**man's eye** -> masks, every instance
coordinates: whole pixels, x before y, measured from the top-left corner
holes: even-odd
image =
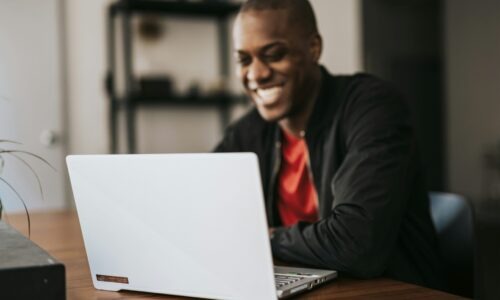
[[[250,57],[244,56],[240,56],[236,58],[237,63],[241,65],[248,65],[251,61]]]
[[[276,51],[278,52],[274,52],[266,54],[265,57],[266,61],[271,62],[276,62],[280,60],[285,56],[286,52],[284,51]]]

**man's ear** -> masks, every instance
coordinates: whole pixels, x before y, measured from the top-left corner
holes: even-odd
[[[310,52],[313,59],[316,63],[319,61],[322,51],[322,39],[320,35],[318,34],[314,34],[316,35],[313,35],[310,41]]]

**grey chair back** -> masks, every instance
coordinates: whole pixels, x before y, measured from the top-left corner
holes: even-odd
[[[430,192],[430,204],[431,216],[437,232],[438,239],[441,255],[445,264],[445,272],[447,277],[449,292],[468,297],[474,297],[474,235],[473,214],[472,207],[463,196],[455,194],[435,192]]]

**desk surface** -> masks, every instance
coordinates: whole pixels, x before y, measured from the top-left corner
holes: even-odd
[[[177,297],[135,292],[107,292],[94,289],[84,248],[79,223],[75,212],[52,212],[48,213],[31,213],[31,239],[66,266],[67,299],[74,299],[188,299],[183,297]],[[301,295],[293,299],[402,299],[425,299],[429,298],[436,299],[456,299],[460,297],[434,290],[385,278],[366,280],[357,280],[345,278],[338,278],[337,280],[313,291]],[[25,215],[7,215],[5,220],[27,236],[27,224]]]

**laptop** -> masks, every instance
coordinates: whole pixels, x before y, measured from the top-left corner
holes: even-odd
[[[94,287],[98,289],[112,291],[129,290],[204,298],[229,299],[269,299],[284,298],[310,289],[337,277],[337,271],[284,267],[274,267],[272,258],[257,156],[252,153],[211,153],[205,154],[92,155],[71,155],[66,159]]]

